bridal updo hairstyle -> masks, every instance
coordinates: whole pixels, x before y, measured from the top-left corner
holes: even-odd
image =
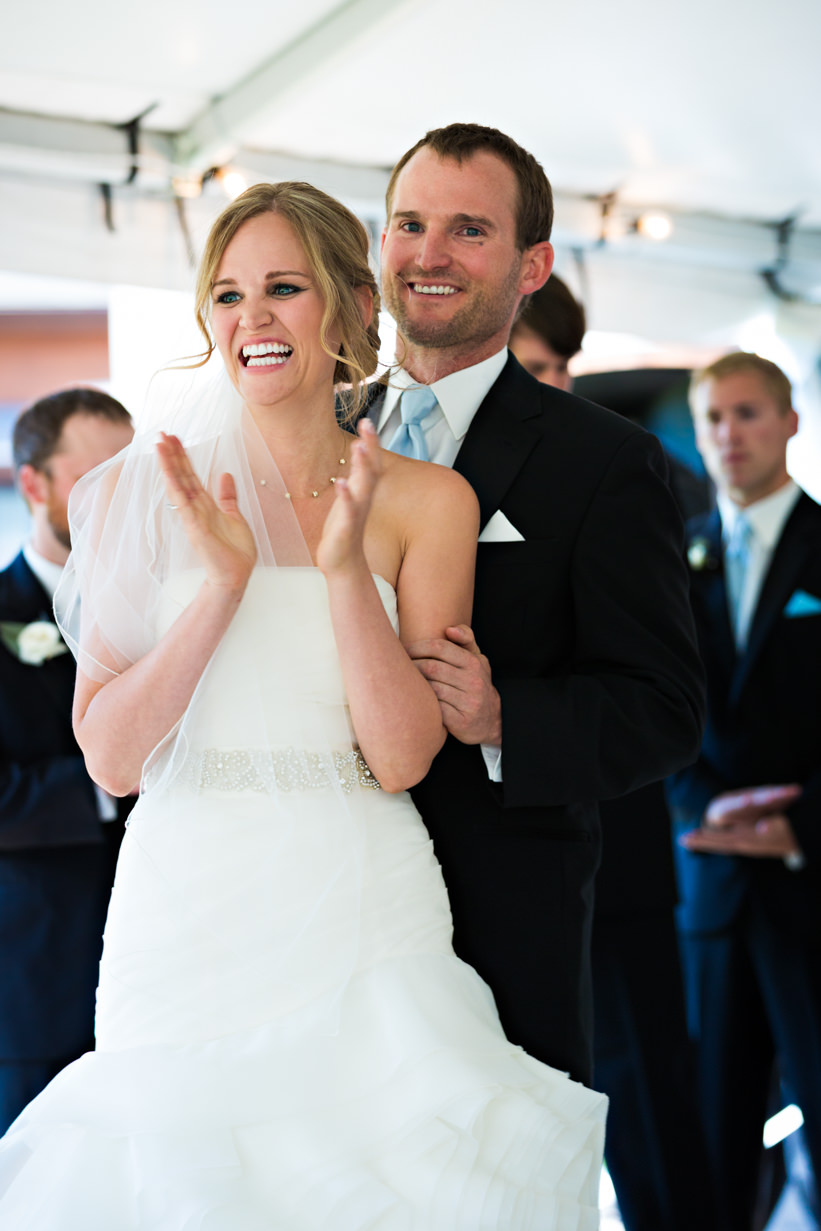
[[[212,283],[229,242],[245,222],[267,212],[278,214],[291,225],[302,245],[324,305],[319,341],[327,353],[336,359],[334,384],[341,386],[348,416],[354,416],[364,402],[364,381],[376,371],[379,342],[377,325],[380,302],[376,281],[369,264],[369,234],[359,219],[337,200],[309,183],[284,181],[277,183],[259,183],[249,188],[228,205],[211,228],[198,272],[195,296],[196,321],[207,343],[202,363],[207,362],[216,347],[209,328]],[[364,286],[372,292],[373,308],[370,321],[364,326],[356,290]],[[342,337],[338,352],[328,345],[327,336],[333,326]]]

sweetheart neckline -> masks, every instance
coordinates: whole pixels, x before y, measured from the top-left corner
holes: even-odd
[[[307,573],[321,575],[321,570],[315,565],[271,566],[265,565],[255,565],[251,575],[266,573],[272,573],[280,571],[284,573]],[[396,596],[396,589],[394,585],[379,573],[371,570],[370,574],[376,581],[381,582]],[[199,566],[195,568],[183,569],[178,575],[205,572],[203,567]]]
[[[281,567],[283,571],[292,572],[297,572],[312,573],[322,575],[320,569],[315,565],[272,566],[260,565],[255,568],[253,572],[272,572],[276,571]],[[375,571],[370,570],[370,575],[378,582],[382,583],[389,588],[394,595],[396,594],[396,589],[394,585],[383,576]]]

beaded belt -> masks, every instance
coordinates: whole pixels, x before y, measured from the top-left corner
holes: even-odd
[[[351,749],[326,755],[288,748],[281,750],[258,751],[206,749],[187,758],[184,778],[193,788],[236,792],[246,790],[271,793],[277,789],[284,792],[336,788],[348,794],[356,787],[380,790],[380,784],[372,774],[359,749]]]

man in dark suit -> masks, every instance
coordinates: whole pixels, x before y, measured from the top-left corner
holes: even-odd
[[[662,783],[656,781],[622,797],[601,801],[602,859],[596,876],[591,955],[594,1005],[594,1085],[610,1097],[605,1155],[626,1231],[708,1231],[715,1225],[708,1183],[693,1182],[708,1171],[696,1091],[692,1047],[687,1031],[682,977],[674,921],[676,894],[669,820]],[[583,307],[560,279],[554,275],[536,291],[513,326],[509,348],[525,368],[541,382],[570,393],[574,384],[568,365],[582,347],[586,324]],[[705,482],[701,510],[711,506]],[[671,480],[672,491],[681,509],[677,484]]]
[[[708,682],[708,721],[697,763],[673,777],[669,792],[679,837],[680,922],[691,1026],[698,1039],[702,1098],[723,1229],[750,1231],[767,1098],[774,1055],[783,1079],[804,1114],[806,1144],[817,1179],[821,1171],[821,679],[821,508],[796,486],[787,472],[786,445],[798,428],[789,382],[777,366],[755,355],[733,353],[694,377],[692,401],[697,443],[718,491],[718,510],[691,523],[692,600]]]
[[[13,449],[18,483],[31,511],[33,533],[21,552],[0,575],[0,950],[0,1133],[63,1066],[93,1045],[94,999],[103,928],[123,819],[115,802],[94,789],[73,736],[71,720],[75,665],[52,619],[52,597],[70,548],[67,514],[67,497],[76,479],[127,445],[133,433],[127,410],[99,390],[76,389],[42,399],[21,415],[14,428]]]
[[[700,735],[701,683],[681,556],[681,522],[665,480],[662,453],[653,438],[615,415],[537,382],[505,350],[521,300],[542,285],[550,272],[552,203],[549,185],[537,161],[496,129],[456,124],[429,134],[400,160],[390,180],[382,255],[382,294],[399,327],[401,369],[371,413],[385,444],[456,467],[473,485],[482,507],[473,626],[449,629],[445,638],[407,647],[438,695],[450,738],[414,797],[432,836],[451,897],[456,949],[492,986],[507,1035],[537,1057],[588,1082],[591,1076],[590,924],[600,838],[596,802],[658,778],[693,758]]]

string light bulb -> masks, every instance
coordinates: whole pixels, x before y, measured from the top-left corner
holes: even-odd
[[[658,242],[662,242],[670,238],[673,231],[673,223],[669,215],[661,211],[647,211],[639,216],[635,225],[637,231],[645,238]]]
[[[229,166],[221,168],[217,173],[217,177],[224,192],[229,199],[233,200],[246,190],[248,186],[247,181],[241,172]]]

